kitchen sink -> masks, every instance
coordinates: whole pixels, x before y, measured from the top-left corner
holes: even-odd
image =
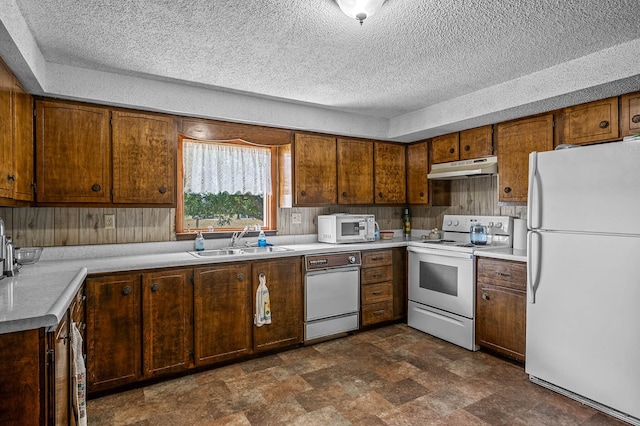
[[[215,249],[200,251],[188,251],[188,253],[196,257],[213,257],[237,255],[282,252],[293,251],[292,249],[276,246],[269,246],[265,247],[251,247],[231,248]]]

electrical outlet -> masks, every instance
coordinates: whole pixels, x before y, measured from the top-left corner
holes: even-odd
[[[301,224],[301,213],[292,213],[291,216],[292,224]]]
[[[106,214],[105,213],[104,218],[105,229],[114,229],[115,227],[115,215],[113,214]]]

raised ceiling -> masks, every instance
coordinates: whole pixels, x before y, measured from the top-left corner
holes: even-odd
[[[508,1],[474,0],[387,0],[379,12],[361,25],[344,15],[333,0],[160,0],[116,0],[92,3],[84,0],[2,0],[9,5],[2,16],[1,40],[13,43],[0,52],[33,93],[261,124],[408,141],[640,89],[640,30],[637,0],[550,0]],[[127,88],[120,96],[113,86],[118,81]],[[214,95],[219,102],[213,106],[207,97]],[[23,26],[7,21],[22,18]],[[192,97],[192,105],[180,96]]]

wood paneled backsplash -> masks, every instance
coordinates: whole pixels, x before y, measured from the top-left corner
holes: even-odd
[[[0,209],[0,216],[5,222],[6,234],[12,237],[17,246],[69,246],[76,245],[175,241],[175,209],[169,208],[52,208],[6,207]],[[497,177],[481,177],[452,181],[451,207],[411,207],[413,229],[442,228],[443,214],[504,215],[526,218],[526,206],[498,206]],[[313,234],[317,232],[316,215],[341,212],[374,214],[381,229],[402,229],[403,207],[356,207],[335,206],[331,207],[278,209],[278,229],[280,235]],[[115,214],[115,229],[104,229],[104,214]],[[302,224],[292,224],[290,215],[301,212]]]

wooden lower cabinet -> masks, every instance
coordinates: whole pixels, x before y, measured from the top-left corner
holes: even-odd
[[[49,417],[51,424],[60,425],[65,425],[70,423],[71,392],[70,348],[71,344],[70,340],[69,317],[68,312],[62,319],[54,332],[48,333],[47,340],[48,351],[47,368],[48,370],[47,375],[49,392],[48,405]]]
[[[253,321],[251,308],[251,265],[246,262],[241,264],[220,264],[194,269],[194,319],[195,341],[195,366],[202,366],[234,358],[252,353],[252,325]]]
[[[276,260],[255,261],[252,265],[252,295],[253,315],[256,315],[255,296],[259,283],[260,275],[264,274],[269,294],[272,324],[266,324],[259,327],[253,325],[253,347],[255,352],[270,350],[290,346],[301,343],[303,339],[303,312],[302,263],[299,257]]]
[[[132,274],[87,278],[86,282],[87,304],[86,308],[87,320],[87,385],[89,393],[107,389],[138,381],[142,376],[141,347],[141,274]]]
[[[485,347],[520,361],[525,361],[526,329],[526,263],[484,258],[480,257],[477,261],[476,306],[476,344]]]
[[[404,279],[405,261],[405,248],[396,248],[392,249],[365,251],[362,254],[361,285],[361,326],[366,326],[404,318],[406,314],[406,284]]]
[[[143,320],[143,373],[145,377],[181,371],[190,367],[192,363],[193,319],[193,287],[190,281],[192,277],[192,269],[178,269],[171,271],[162,271],[143,274],[142,292],[143,308],[142,316]]]

